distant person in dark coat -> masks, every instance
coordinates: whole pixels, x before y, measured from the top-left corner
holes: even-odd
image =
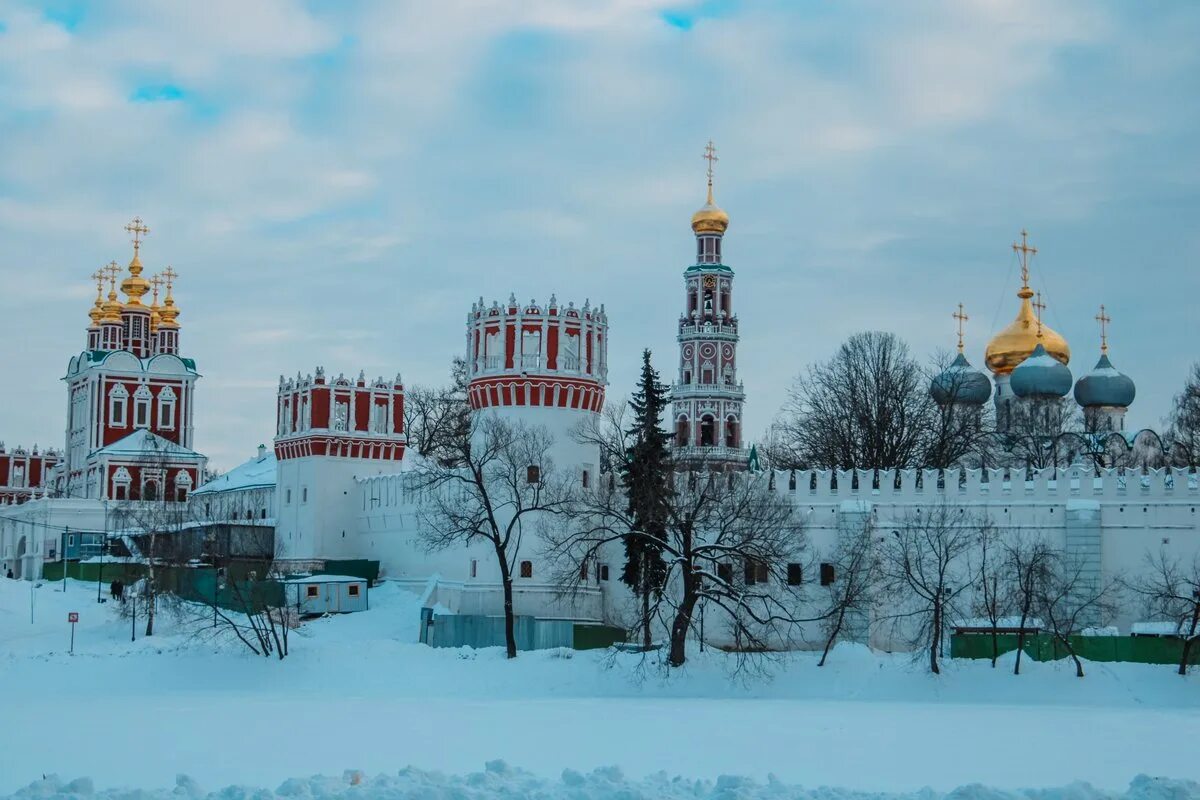
[[[118,580],[114,582],[114,594],[115,598],[123,601],[123,595],[124,585],[122,581]]]
[[[11,568],[7,570],[6,576],[9,580],[14,578],[14,574],[12,569]]]

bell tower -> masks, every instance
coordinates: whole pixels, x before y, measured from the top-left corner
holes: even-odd
[[[696,260],[685,271],[685,311],[679,319],[677,339],[680,349],[677,379],[673,388],[674,451],[677,463],[686,468],[741,469],[748,465],[748,453],[743,445],[742,416],[745,393],[737,375],[738,320],[733,308],[733,270],[723,263],[722,244],[729,222],[729,216],[715,204],[713,196],[713,166],[718,159],[711,140],[702,155],[707,161],[707,202],[692,218],[691,225],[696,238]]]

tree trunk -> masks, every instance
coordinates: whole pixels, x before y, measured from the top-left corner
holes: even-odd
[[[1076,668],[1076,677],[1081,678],[1085,677],[1082,663],[1069,641],[1069,637],[1060,635],[1056,637],[1063,645],[1072,659]]]
[[[998,629],[994,621],[991,628],[992,648],[991,666],[994,670],[996,668],[999,654],[998,635]]]
[[[935,600],[933,618],[933,634],[931,638],[930,653],[930,669],[933,674],[940,674],[938,658],[938,652],[941,639],[942,617],[942,609],[940,600]]]
[[[1027,601],[1022,608],[1018,633],[1017,650],[1017,654],[1014,667],[1014,675],[1019,675],[1024,646],[1026,639],[1026,634],[1025,630],[1029,611],[1029,603]]]
[[[695,583],[696,579],[690,561],[685,561],[682,578],[683,588],[683,596],[673,621],[670,637],[669,665],[673,667],[682,666],[686,660],[686,642],[688,633],[691,628],[692,617],[696,604],[699,599]]]
[[[649,582],[643,570],[642,601],[642,618],[643,640],[643,650],[648,653],[652,646],[652,637],[650,615],[650,591]]]
[[[503,552],[498,552],[501,568],[504,593],[504,605],[506,648],[507,658],[512,659],[517,657],[517,649],[515,637],[515,622],[513,598],[513,588],[511,576],[507,564],[507,560]]]
[[[1187,674],[1190,652],[1197,639],[1197,630],[1200,625],[1200,602],[1194,605],[1190,629],[1187,636],[1184,637],[1180,665],[1177,673],[1183,677]]]
[[[825,665],[827,658],[832,646],[840,632],[844,622],[845,612],[846,611],[844,605],[839,611],[836,623],[835,624],[826,640],[822,655],[818,663],[819,668]]]

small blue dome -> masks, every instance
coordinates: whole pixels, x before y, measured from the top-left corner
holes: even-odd
[[[933,378],[931,382],[930,392],[934,400],[941,405],[951,404],[980,405],[987,402],[991,395],[992,389],[991,381],[981,372],[973,368],[961,352],[948,368]]]
[[[1079,405],[1085,407],[1109,406],[1114,407],[1127,407],[1131,405],[1136,395],[1135,385],[1131,379],[1114,368],[1106,354],[1102,354],[1094,369],[1077,382],[1074,389],[1074,396]]]
[[[1073,379],[1069,368],[1050,355],[1040,342],[1032,353],[1013,370],[1010,376],[1010,385],[1015,395],[1022,398],[1041,397],[1062,397],[1071,391]]]

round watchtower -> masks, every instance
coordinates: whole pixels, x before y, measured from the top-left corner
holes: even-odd
[[[594,475],[598,465],[598,448],[577,443],[579,424],[602,410],[607,382],[607,318],[603,306],[594,307],[588,302],[578,309],[573,302],[561,307],[553,295],[546,305],[533,301],[522,305],[511,295],[506,303],[485,304],[482,298],[473,305],[467,320],[467,359],[469,404],[475,413],[494,413],[512,421],[545,428],[555,439],[552,456],[558,468],[585,470]]]

